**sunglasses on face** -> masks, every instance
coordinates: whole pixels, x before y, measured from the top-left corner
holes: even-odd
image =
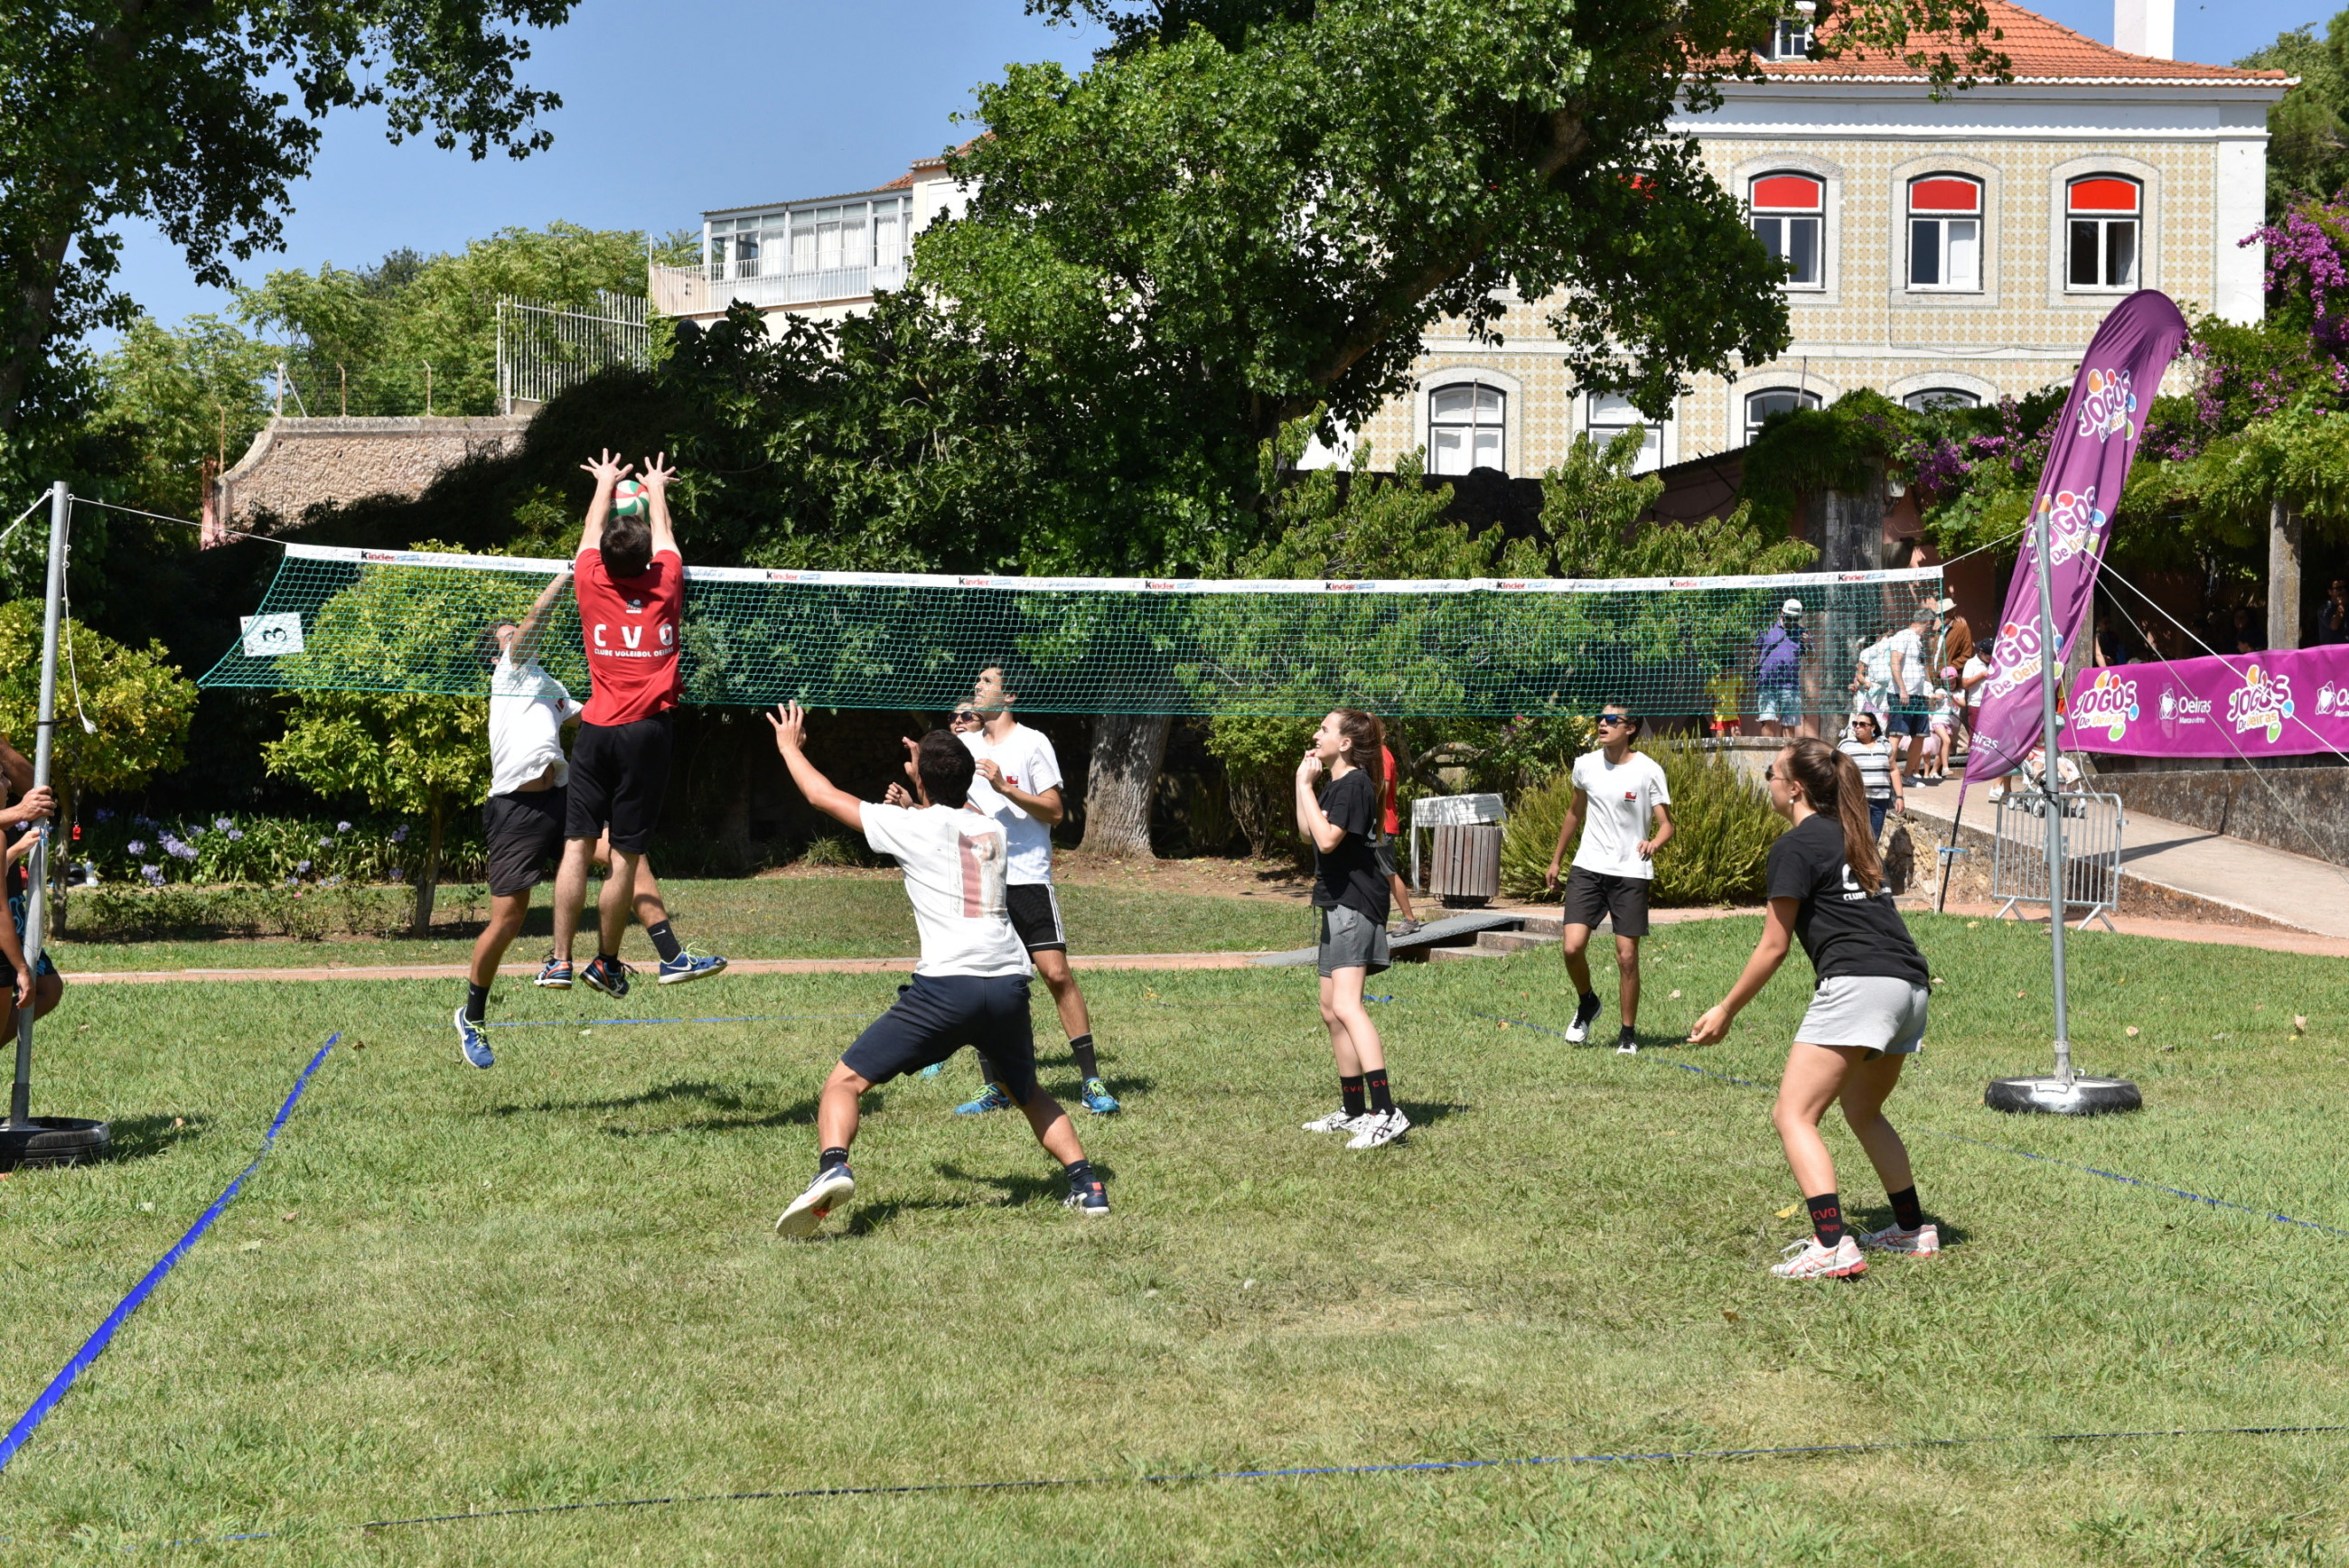
[[[1597,717],[1596,724],[1600,727],[1627,725],[1630,722],[1627,716],[1617,714],[1603,714]]]

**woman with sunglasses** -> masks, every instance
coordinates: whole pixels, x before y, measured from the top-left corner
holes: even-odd
[[[1582,1043],[1601,1009],[1585,954],[1594,929],[1602,918],[1612,924],[1619,973],[1619,1055],[1637,1052],[1636,1022],[1640,1000],[1639,942],[1647,934],[1653,855],[1673,836],[1669,787],[1660,764],[1630,749],[1642,726],[1622,702],[1608,702],[1595,721],[1600,746],[1577,760],[1571,773],[1573,794],[1546,877],[1547,885],[1555,891],[1567,846],[1588,820],[1564,889],[1563,957],[1578,993],[1577,1009],[1565,1037],[1571,1043]]]
[[[1727,997],[1700,1018],[1689,1036],[1692,1045],[1723,1039],[1735,1016],[1766,985],[1797,939],[1815,965],[1817,985],[1789,1054],[1772,1119],[1811,1213],[1815,1235],[1790,1246],[1772,1273],[1784,1279],[1846,1278],[1867,1271],[1863,1250],[1922,1257],[1940,1251],[1938,1227],[1923,1218],[1906,1147],[1882,1111],[1908,1055],[1920,1050],[1927,1024],[1930,974],[1884,882],[1858,769],[1851,758],[1821,740],[1806,738],[1779,752],[1764,774],[1772,806],[1792,824],[1772,845],[1765,866],[1766,916],[1761,939]],[[1828,1106],[1840,1100],[1847,1121],[1884,1183],[1895,1219],[1890,1227],[1855,1237],[1845,1227],[1833,1161],[1817,1127]]]

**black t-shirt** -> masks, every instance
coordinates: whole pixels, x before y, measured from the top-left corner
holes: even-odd
[[[1325,908],[1350,907],[1382,925],[1389,916],[1389,891],[1373,847],[1381,819],[1379,792],[1367,771],[1358,768],[1331,781],[1320,795],[1320,807],[1332,824],[1343,830],[1346,835],[1335,851],[1317,851],[1313,905]]]
[[[1834,816],[1816,812],[1774,841],[1766,863],[1766,897],[1799,899],[1794,929],[1821,980],[1847,976],[1894,977],[1929,985],[1930,972],[1888,890],[1868,895],[1848,870],[1841,825]]]

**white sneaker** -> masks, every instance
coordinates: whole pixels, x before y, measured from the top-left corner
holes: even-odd
[[[1343,1133],[1354,1130],[1358,1123],[1369,1120],[1368,1115],[1357,1117],[1341,1109],[1303,1124],[1301,1130],[1310,1133]]]
[[[1581,1044],[1588,1040],[1590,1025],[1596,1018],[1602,1007],[1595,995],[1587,1000],[1578,1001],[1576,1012],[1564,1032],[1565,1037],[1569,1044]]]
[[[1936,1256],[1941,1249],[1937,1224],[1929,1221],[1914,1231],[1905,1230],[1896,1224],[1871,1233],[1863,1233],[1858,1238],[1858,1245],[1865,1250],[1921,1257]]]
[[[1778,1278],[1791,1280],[1853,1277],[1867,1272],[1868,1264],[1852,1235],[1846,1233],[1833,1251],[1821,1245],[1816,1236],[1807,1237],[1783,1249],[1788,1261],[1772,1266],[1771,1273]]]
[[[1397,1109],[1384,1113],[1372,1112],[1358,1121],[1355,1134],[1347,1144],[1348,1149],[1361,1150],[1382,1147],[1401,1140],[1411,1126],[1404,1113]]]
[[[780,1235],[800,1239],[812,1235],[834,1206],[854,1195],[855,1185],[852,1171],[843,1163],[820,1171],[805,1191],[778,1217],[775,1227]]]

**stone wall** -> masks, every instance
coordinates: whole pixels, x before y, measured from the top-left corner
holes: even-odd
[[[220,480],[217,515],[233,527],[267,512],[288,521],[300,519],[308,507],[322,503],[346,503],[376,495],[414,498],[443,469],[475,452],[495,452],[518,441],[528,419],[521,416],[496,418],[273,418],[241,460]]]
[[[2293,767],[2276,769],[2203,769],[2167,771],[2098,772],[2095,787],[2119,795],[2129,810],[2338,863],[2349,863],[2349,767]]]

